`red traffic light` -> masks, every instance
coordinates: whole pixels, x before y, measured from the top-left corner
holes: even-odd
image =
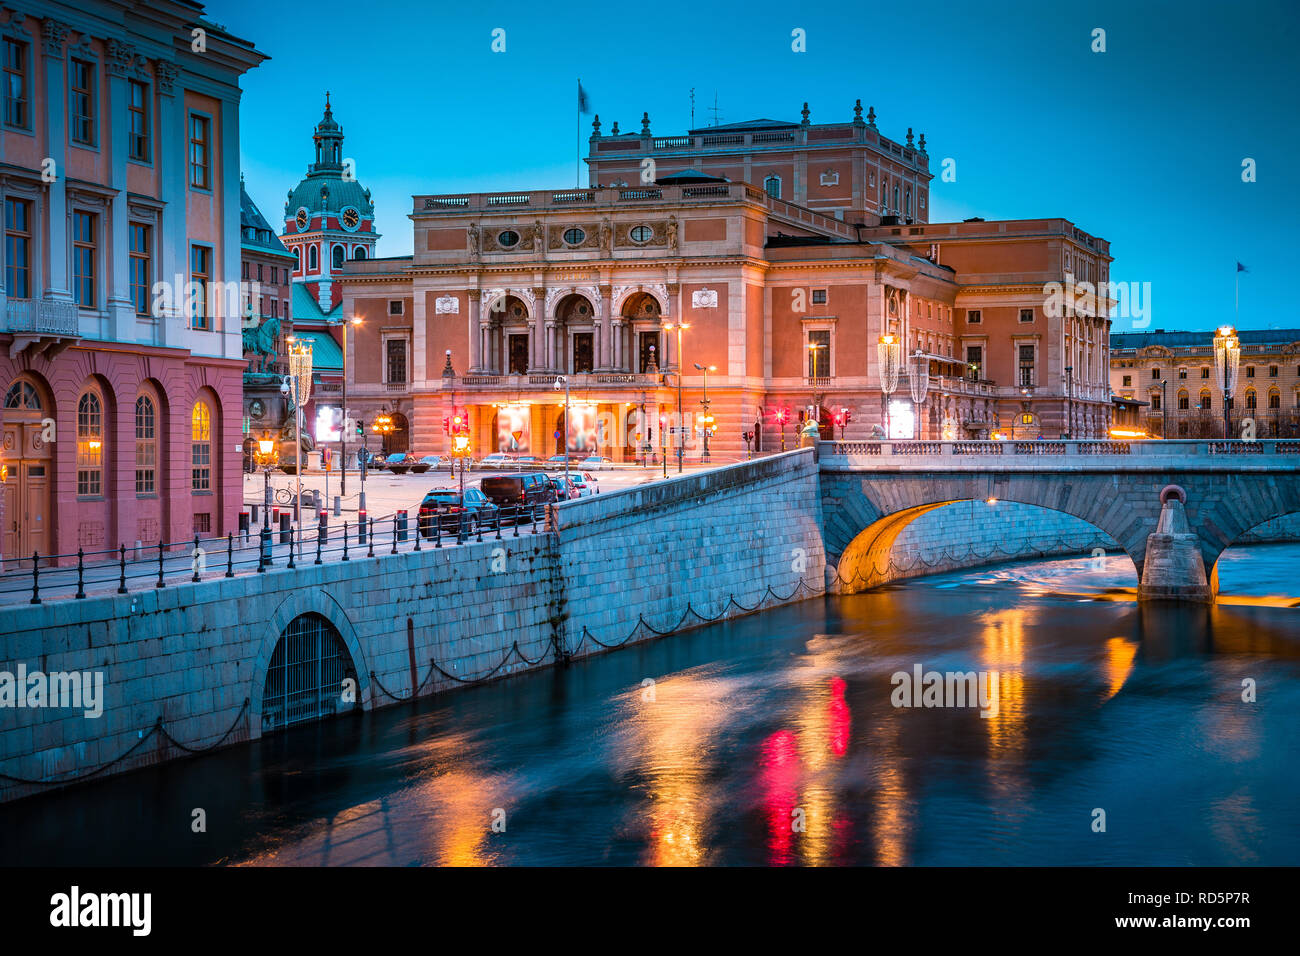
[[[450,434],[450,416],[444,416],[442,420],[443,424],[444,434]]]

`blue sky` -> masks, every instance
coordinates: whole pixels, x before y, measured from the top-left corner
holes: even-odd
[[[574,183],[578,136],[575,81],[580,76],[603,125],[637,130],[644,109],[657,136],[680,133],[690,126],[690,89],[696,88],[696,126],[709,124],[715,92],[724,123],[762,117],[797,121],[807,99],[813,122],[850,119],[855,97],[875,107],[881,132],[901,141],[908,126],[927,134],[933,180],[931,219],[1065,217],[1112,242],[1114,281],[1151,283],[1151,329],[1204,329],[1233,319],[1235,263],[1241,260],[1240,326],[1300,326],[1287,307],[1293,248],[1282,236],[1300,217],[1297,181],[1300,6],[1292,0],[1252,3],[1096,3],[1077,10],[1052,2],[944,3],[877,8],[855,3],[781,3],[600,6],[508,3],[448,4],[423,0],[319,1],[309,4],[212,0],[207,15],[273,58],[243,78],[242,159],[249,192],[273,224],[281,221],[285,193],[304,175],[327,88],[359,179],[376,198],[380,256],[411,252],[410,198],[414,193],[561,187]],[[944,157],[956,159],[957,181],[943,184],[937,174]],[[1093,28],[1106,30],[1106,53],[1091,52]],[[792,52],[791,31],[806,32],[807,52]],[[1257,182],[1242,182],[1242,161],[1256,161]],[[506,52],[490,51],[495,28],[505,29]],[[592,118],[583,117],[584,146]]]

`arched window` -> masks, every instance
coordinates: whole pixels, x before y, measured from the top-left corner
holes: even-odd
[[[893,203],[892,207],[896,215],[900,209],[899,200],[900,199],[899,192],[899,188],[896,184],[893,188],[892,195]]]
[[[295,260],[295,266],[294,268],[296,272],[302,272],[302,262],[301,247],[294,245],[292,250]]]
[[[332,263],[334,271],[342,269],[345,255],[345,251],[343,245],[335,245],[332,249]]]
[[[879,202],[881,216],[887,214],[888,207],[887,198],[887,186],[882,177],[882,181],[880,187],[880,198]]]
[[[1248,389],[1246,392],[1246,407],[1253,410],[1257,408],[1257,392],[1253,389]]]
[[[781,198],[781,177],[774,175],[770,175],[764,181],[764,188],[767,193],[774,198]]]
[[[1275,388],[1270,390],[1268,397],[1268,407],[1271,409],[1280,409],[1280,392]]]
[[[12,385],[7,392],[4,401],[4,408],[11,409],[38,411],[43,410],[39,392],[29,381],[19,380]]]
[[[192,416],[192,492],[209,492],[211,488],[211,413],[206,403],[201,399],[194,404]]]
[[[907,185],[905,188],[905,216],[910,218],[912,215],[912,193],[911,186]]]
[[[156,409],[153,401],[148,395],[139,395],[135,407],[135,493],[140,496],[150,496],[156,493],[157,444],[156,437]]]
[[[97,390],[91,389],[81,395],[78,402],[77,425],[77,495],[82,496],[98,496],[103,494],[103,419],[102,402]]]
[[[308,247],[308,271],[316,271],[318,268],[318,258],[317,247],[313,245]]]
[[[1209,410],[1211,407],[1211,396],[1209,390],[1203,390],[1200,394],[1200,403],[1199,407],[1203,410]]]
[[[1179,390],[1177,398],[1178,408],[1182,410],[1187,410],[1190,406],[1189,393],[1184,390]]]
[[[365,260],[367,256],[365,247],[361,246],[357,246],[354,253],[354,260]]]

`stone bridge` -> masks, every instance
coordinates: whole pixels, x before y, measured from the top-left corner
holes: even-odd
[[[821,442],[819,452],[826,563],[837,567],[841,590],[858,591],[889,579],[878,570],[877,558],[886,556],[904,528],[921,514],[960,501],[1012,501],[1073,515],[1108,535],[1134,560],[1144,597],[1176,596],[1179,585],[1195,590],[1196,555],[1209,599],[1216,595],[1218,555],[1253,528],[1269,520],[1300,511],[1300,441],[1051,441],[865,442]],[[1148,539],[1160,522],[1163,498],[1182,500],[1179,516],[1187,580],[1148,585]],[[1168,577],[1162,560],[1161,577]]]

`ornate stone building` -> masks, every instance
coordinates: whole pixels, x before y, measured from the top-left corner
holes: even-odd
[[[1104,436],[1112,409],[1107,378],[1108,320],[1047,308],[1046,283],[1105,282],[1110,260],[1108,244],[1062,219],[930,224],[892,209],[856,186],[832,197],[825,212],[773,195],[774,189],[711,174],[713,135],[740,136],[734,168],[759,178],[771,161],[750,130],[701,133],[661,141],[689,153],[700,168],[665,174],[647,185],[628,176],[661,147],[645,130],[625,152],[624,168],[605,164],[605,138],[593,136],[592,180],[630,183],[574,189],[414,197],[414,256],[344,264],[342,313],[365,320],[349,348],[349,388],[354,415],[366,417],[395,397],[410,400],[414,410],[410,447],[420,455],[446,449],[441,420],[453,408],[468,409],[476,454],[498,451],[553,455],[567,429],[569,448],[627,460],[677,441],[663,431],[675,421],[680,370],[688,457],[701,454],[705,411],[713,418],[710,449],[715,459],[744,456],[747,446],[768,450],[793,445],[800,418],[811,413],[829,438],[835,415],[847,407],[853,418],[835,437],[866,438],[885,429],[897,437]],[[867,156],[895,150],[868,127],[846,124],[846,134],[876,141],[847,146],[842,180],[873,182]],[[896,335],[917,373],[881,376],[879,343],[884,335]],[[911,165],[917,214],[928,178],[919,146],[896,158]],[[801,125],[780,148],[798,151],[817,129]],[[558,374],[568,377],[573,411],[566,430]],[[814,165],[791,167],[796,183]]]
[[[56,553],[92,552],[235,531],[241,497],[240,474],[242,351],[240,311],[239,77],[265,58],[252,45],[204,19],[201,4],[168,0],[37,0],[0,11],[0,34],[5,60],[4,110],[0,122],[0,193],[5,212],[5,268],[0,285],[0,394],[3,398],[3,555],[7,558]]]
[[[1225,396],[1215,374],[1213,340],[1215,331],[1173,332],[1157,330],[1150,332],[1120,333],[1112,337],[1110,360],[1110,383],[1115,395],[1144,403],[1140,418],[1141,429],[1155,438],[1166,434],[1170,438],[1200,438],[1223,437]],[[1234,437],[1240,437],[1245,420],[1253,421],[1257,437],[1300,437],[1300,329],[1238,329],[1241,346],[1238,380],[1230,411]]]

